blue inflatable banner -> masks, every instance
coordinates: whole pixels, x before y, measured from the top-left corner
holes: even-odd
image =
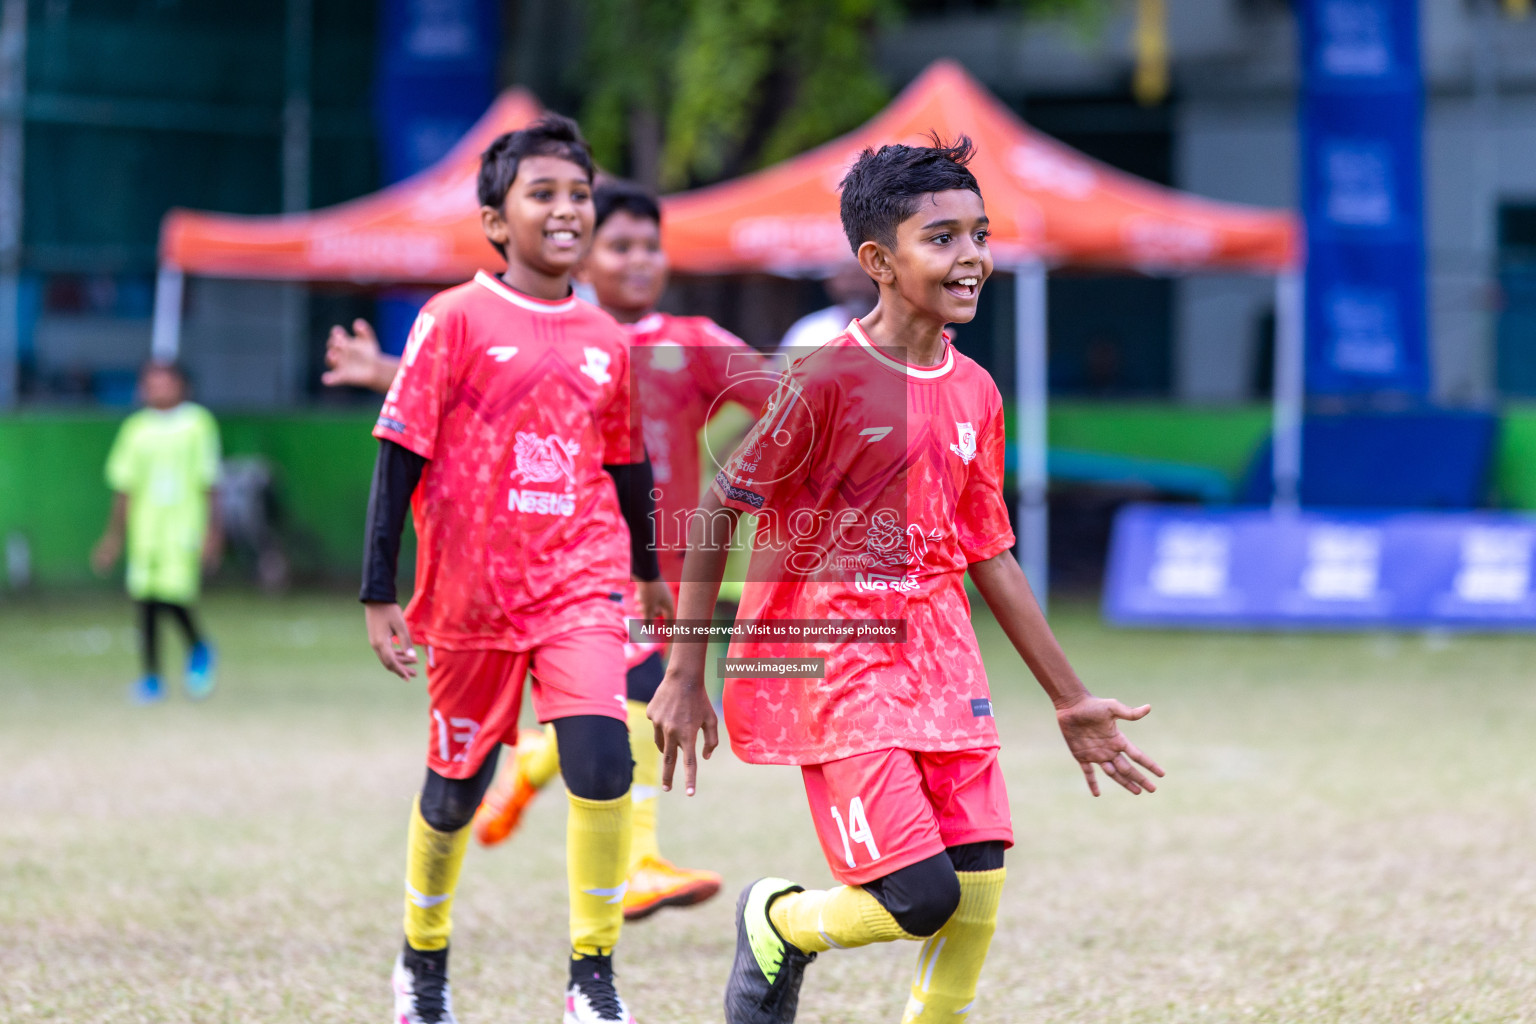
[[[1536,518],[1509,514],[1470,512],[1333,513],[1274,513],[1267,509],[1209,510],[1161,505],[1127,505],[1118,515],[1112,537],[1103,608],[1106,619],[1115,625],[1256,628],[1427,628],[1536,629],[1536,594],[1532,590],[1532,554],[1536,539]]]
[[[498,47],[498,3],[494,0],[381,0],[375,108],[386,182],[397,181],[427,167],[446,154],[491,104]]]
[[[1417,0],[1299,0],[1301,87],[1300,111],[1301,197],[1307,235],[1306,296],[1306,389],[1312,395],[1386,391],[1424,395],[1430,383],[1427,349],[1422,167],[1423,102]]]
[[[384,179],[392,183],[424,169],[444,156],[486,110],[493,99],[495,63],[499,43],[497,0],[381,0],[375,110]],[[377,302],[376,328],[383,351],[399,355],[420,308],[434,292],[421,289],[397,289],[384,292]]]

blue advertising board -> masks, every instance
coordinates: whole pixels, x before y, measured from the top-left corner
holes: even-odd
[[[1316,395],[1373,392],[1428,393],[1430,379],[1427,353],[1422,164],[1423,87],[1419,49],[1419,0],[1302,0],[1298,5],[1302,91],[1300,104],[1301,194],[1307,237],[1306,290],[1306,390]]]
[[[385,181],[395,182],[430,166],[448,152],[488,108],[494,95],[494,77],[499,41],[497,0],[381,0],[375,111]],[[419,310],[433,292],[420,289],[399,289],[386,292],[378,300],[376,327],[383,350],[399,355]]]
[[[1115,625],[1257,628],[1427,628],[1536,629],[1536,593],[1532,589],[1532,555],[1536,540],[1536,517],[1478,512],[1276,512],[1266,509],[1218,510],[1152,505],[1128,505],[1118,514],[1113,533],[1104,594],[1104,617]]]

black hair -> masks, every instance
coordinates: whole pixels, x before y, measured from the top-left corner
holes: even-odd
[[[660,206],[654,196],[638,185],[623,180],[605,180],[596,186],[594,193],[595,216],[594,231],[616,212],[626,212],[638,218],[651,220],[659,226],[661,222]]]
[[[948,145],[935,134],[930,134],[931,146],[885,145],[877,151],[866,147],[841,181],[840,213],[843,229],[855,254],[863,242],[871,240],[893,248],[898,224],[916,212],[923,196],[949,190],[969,190],[981,196],[978,182],[967,166],[976,150],[969,137],[962,135]]]
[[[479,201],[482,206],[501,207],[515,179],[521,159],[532,156],[553,156],[570,161],[584,170],[590,182],[594,174],[594,167],[589,147],[575,121],[558,114],[550,113],[524,128],[504,134],[495,139],[482,155],[477,187]]]

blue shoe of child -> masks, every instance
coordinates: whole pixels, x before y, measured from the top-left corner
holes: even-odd
[[[159,677],[153,674],[148,674],[135,681],[130,688],[130,698],[133,703],[141,705],[156,703],[165,699],[166,694]]]
[[[185,685],[188,696],[199,701],[209,696],[215,688],[215,668],[216,658],[213,650],[206,642],[199,642],[190,651],[186,670]]]

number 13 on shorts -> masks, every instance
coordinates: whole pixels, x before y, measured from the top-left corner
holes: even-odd
[[[861,797],[855,796],[849,802],[846,821],[836,805],[829,805],[829,811],[838,828],[841,839],[844,857],[849,868],[854,869],[858,867],[853,844],[860,844],[867,852],[869,863],[878,861],[881,855],[869,825]]]

